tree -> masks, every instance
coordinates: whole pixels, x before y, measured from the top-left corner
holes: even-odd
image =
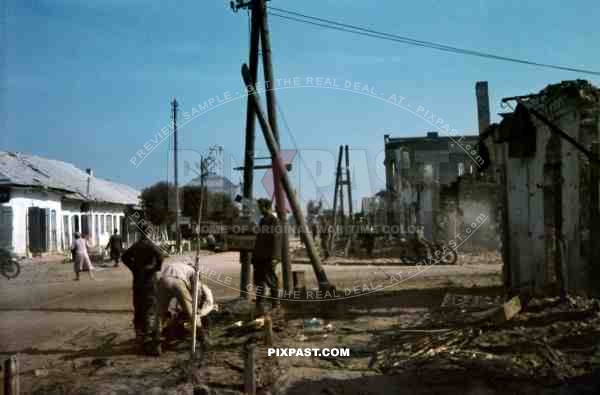
[[[145,219],[153,224],[158,226],[169,225],[175,222],[175,213],[169,210],[169,197],[173,198],[175,190],[173,184],[162,181],[154,184],[153,185],[142,190],[141,197],[143,211]]]
[[[202,216],[202,221],[208,221],[217,222],[223,224],[231,224],[235,218],[239,217],[239,209],[235,207],[231,198],[228,194],[219,192],[207,192],[204,202]],[[192,223],[197,223],[198,212],[202,195],[201,186],[185,186],[183,189],[183,215],[191,218]]]

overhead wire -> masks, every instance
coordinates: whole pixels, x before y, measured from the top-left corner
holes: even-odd
[[[538,67],[600,76],[600,71],[571,67],[539,62],[494,54],[486,52],[461,48],[424,40],[419,40],[409,37],[379,31],[372,29],[350,24],[338,22],[276,7],[268,6],[271,12],[268,14],[279,18],[321,27],[368,37],[403,43],[409,45],[438,50],[453,53],[521,64]]]
[[[315,187],[317,193],[320,193],[320,198],[325,198],[325,201],[329,204],[329,200],[319,189],[318,185],[314,176],[308,167],[300,151],[296,140],[290,128],[286,118],[283,112],[281,105],[277,101],[277,110],[285,128],[292,141],[293,146],[296,151],[301,162]]]

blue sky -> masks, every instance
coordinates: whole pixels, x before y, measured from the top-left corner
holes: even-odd
[[[136,0],[21,0],[5,0],[3,41],[4,63],[0,80],[1,149],[27,152],[71,162],[82,168],[93,167],[97,175],[142,188],[167,177],[168,143],[163,143],[136,168],[129,161],[144,144],[170,122],[169,98],[176,95],[184,112],[206,100],[241,91],[240,65],[248,59],[248,18],[246,12],[232,13],[226,1],[180,1],[171,3]],[[474,81],[488,80],[494,121],[502,97],[536,92],[548,84],[570,79],[585,78],[600,86],[598,77],[462,56],[318,28],[272,17],[270,21],[276,78],[320,77],[366,84],[386,98],[395,93],[413,106],[429,109],[454,129],[470,134],[476,132]],[[565,1],[476,1],[450,2],[438,0],[369,2],[308,0],[304,1],[272,0],[273,6],[425,40],[542,62],[599,70],[600,63],[597,1],[577,1],[565,6]],[[420,117],[382,100],[342,90],[301,88],[276,91],[290,131],[280,122],[283,148],[299,150],[320,189],[330,200],[333,178],[333,165],[339,144],[349,144],[356,185],[354,200],[374,193],[383,187],[381,165],[384,133],[395,137],[423,135],[433,127]],[[245,99],[231,101],[189,122],[180,131],[181,160],[195,161],[211,143],[224,146],[227,172],[236,183],[241,175],[229,169],[242,160]],[[304,201],[319,195],[303,164],[296,161],[292,176]],[[263,195],[260,172],[255,175],[257,195]],[[184,183],[194,175],[181,171]],[[265,149],[259,134],[257,149]],[[293,145],[289,132],[293,134],[298,146]]]

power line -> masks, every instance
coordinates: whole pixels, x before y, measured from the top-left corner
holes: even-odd
[[[270,6],[269,9],[277,12],[270,12],[270,15],[284,19],[317,26],[329,29],[351,33],[368,37],[403,43],[405,44],[438,50],[447,52],[479,57],[527,65],[545,68],[600,76],[600,71],[597,71],[537,62],[516,58],[497,55],[480,51],[471,50],[437,43],[429,41],[419,40],[404,36],[382,32],[371,29],[349,24],[342,23],[330,20]]]
[[[308,167],[301,154],[296,140],[289,126],[281,107],[279,103],[277,103],[278,112],[283,122],[285,128],[292,140],[292,143],[298,154],[300,161],[303,165],[306,171],[309,175],[315,187],[316,192],[320,193],[320,197],[325,199],[326,202],[329,203],[329,201],[325,195],[319,189],[318,185],[314,176]]]

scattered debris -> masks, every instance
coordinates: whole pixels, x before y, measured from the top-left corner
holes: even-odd
[[[389,333],[379,344],[379,351],[373,355],[370,366],[387,373],[414,371],[420,374],[456,370],[465,370],[488,377],[509,377],[530,379],[544,384],[557,383],[589,372],[589,365],[596,355],[600,356],[600,347],[597,340],[600,333],[600,316],[597,310],[597,301],[581,298],[558,305],[554,299],[532,300],[527,311],[522,312],[519,298],[515,297],[486,315],[493,320],[483,321],[479,318],[472,320],[472,325],[443,332],[416,332],[410,333],[398,331],[394,334]],[[460,313],[465,316],[478,313]]]

